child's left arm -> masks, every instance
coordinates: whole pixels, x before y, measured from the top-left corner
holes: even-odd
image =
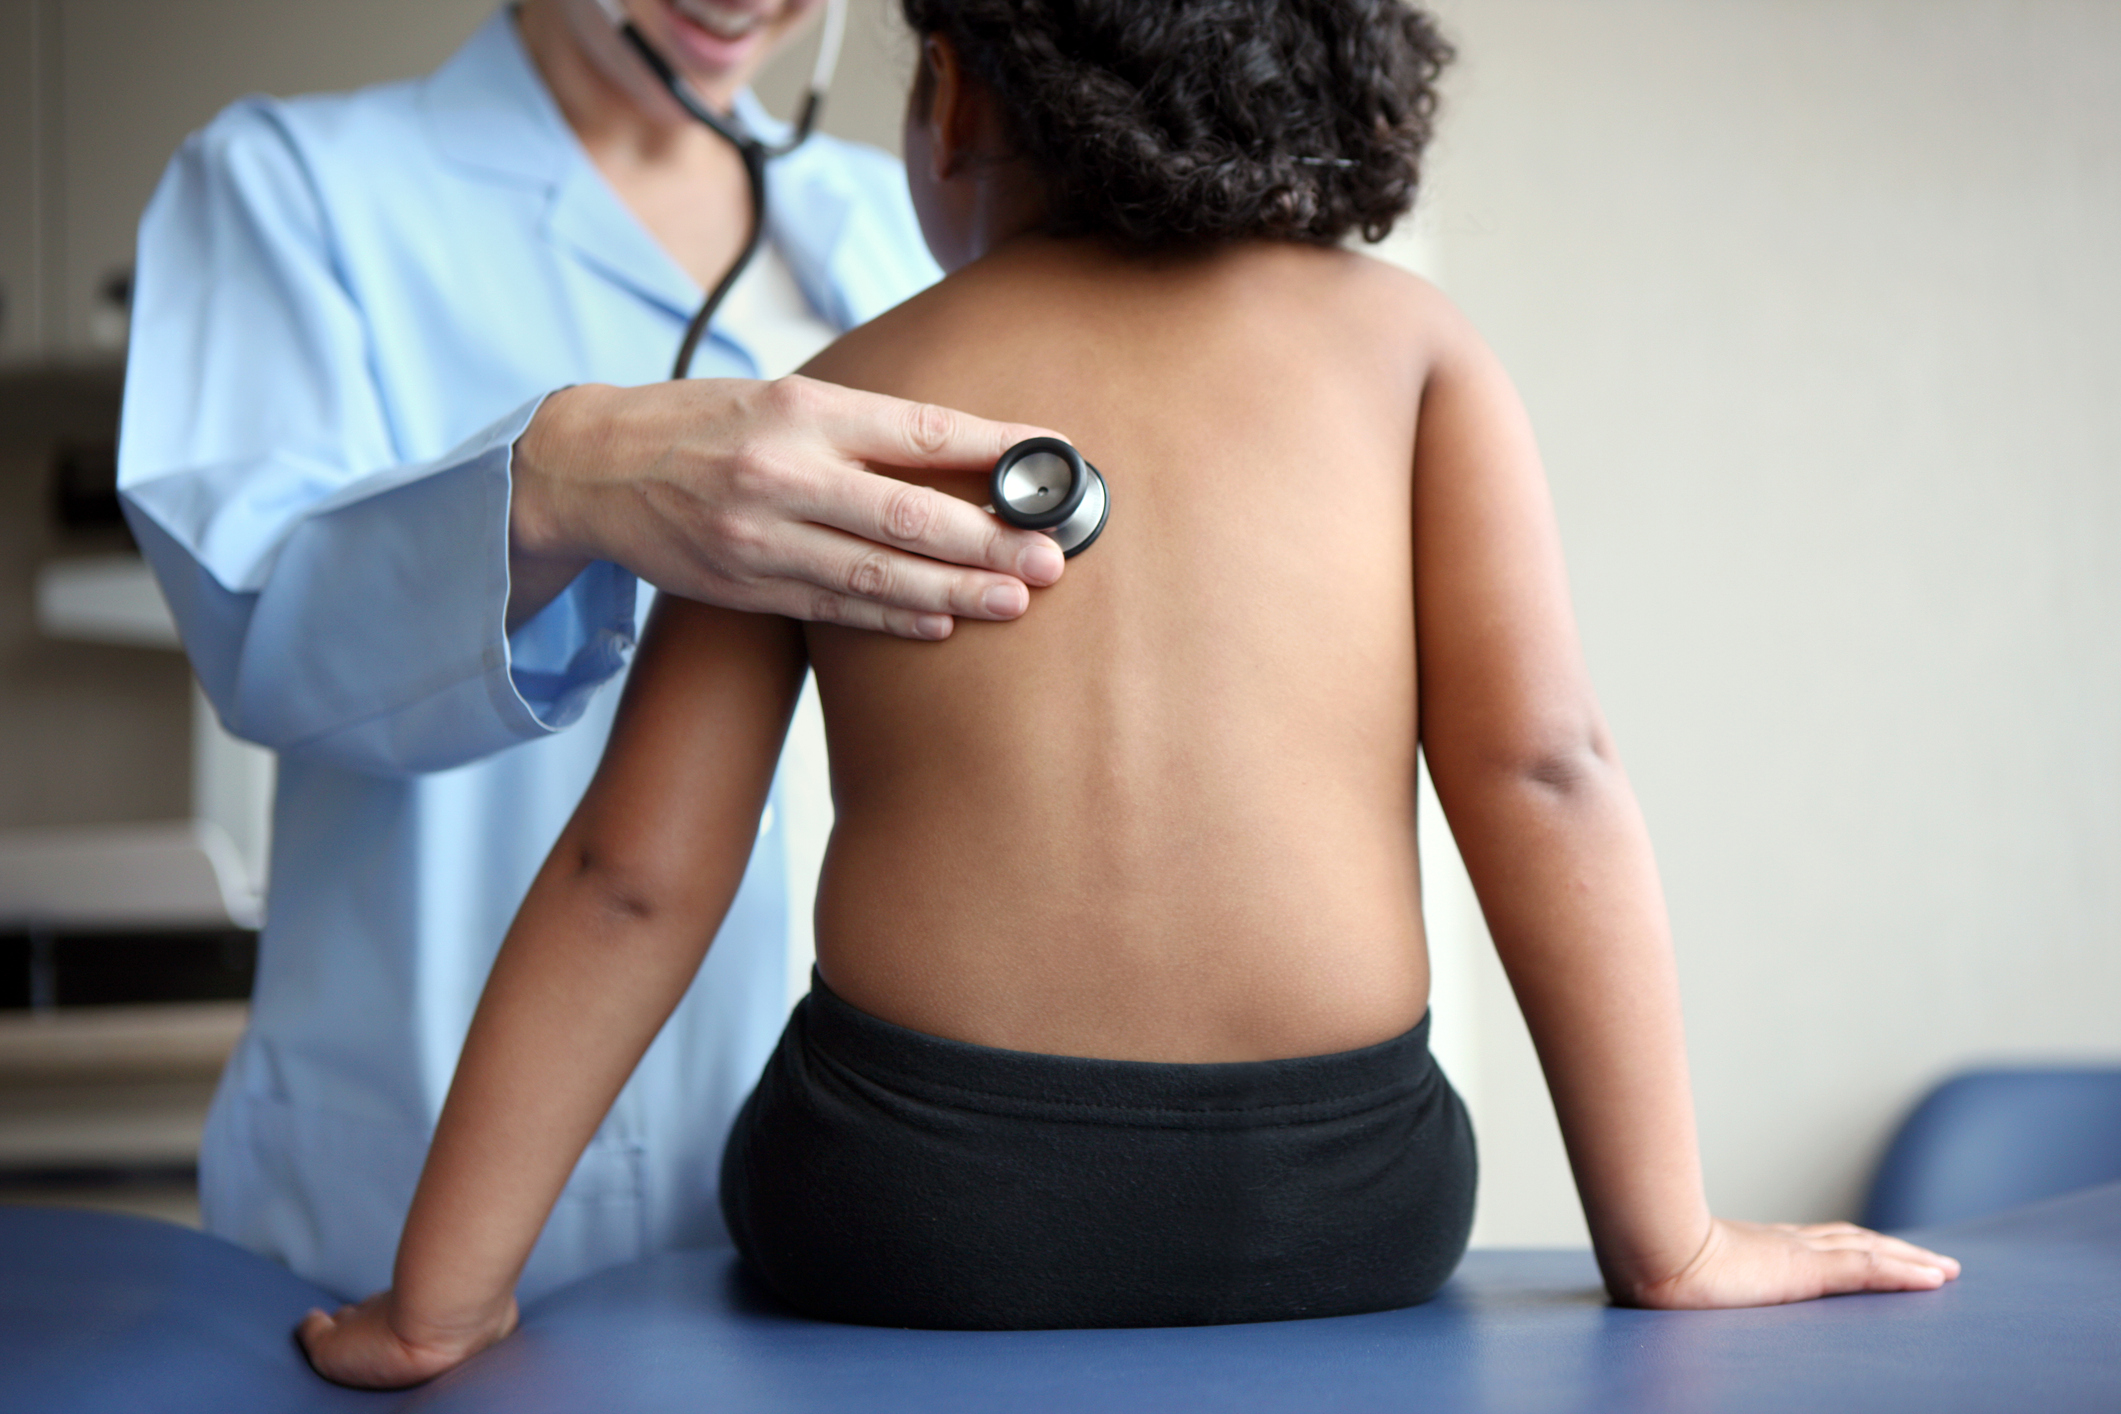
[[[745,870],[806,662],[800,629],[784,619],[735,613],[665,597],[653,613],[598,773],[536,879],[499,953],[471,1026],[401,1240],[391,1289],[331,1315],[312,1311],[298,1332],[316,1370],[336,1382],[396,1388],[431,1378],[506,1336],[516,1324],[515,1281],[574,1165],[647,1047],[690,985]]]
[[[1433,780],[1538,1051],[1576,1177],[1598,1259],[1616,1300],[1651,1307],[1724,1307],[1781,1303],[1843,1292],[1933,1289],[1959,1274],[1956,1260],[1849,1224],[1765,1225],[1712,1218],[1702,1180],[1671,939],[1646,828],[1598,706],[1576,635],[1553,510],[1527,418],[1498,362],[1459,315],[1438,306],[1439,354],[1422,400],[1416,460],[1416,600],[1422,742]]]

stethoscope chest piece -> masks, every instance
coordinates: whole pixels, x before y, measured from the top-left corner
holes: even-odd
[[[1000,519],[1019,528],[1042,531],[1053,537],[1067,558],[1091,546],[1103,529],[1109,513],[1109,496],[1104,477],[1067,442],[1054,438],[1041,437],[1024,440],[1006,450],[996,464],[990,480],[991,508]]]

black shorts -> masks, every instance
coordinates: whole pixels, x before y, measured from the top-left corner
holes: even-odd
[[[928,1036],[860,1012],[815,979],[733,1127],[722,1170],[722,1207],[739,1250],[777,1295],[815,1317],[872,1325],[1009,1329],[1220,1324],[1397,1309],[1429,1298],[1454,1271],[1468,1240],[1475,1189],[1475,1149],[1466,1110],[1427,1049],[1428,1018],[1401,1037],[1358,1051],[1264,1062],[1185,1064],[1100,1060],[999,1050]]]

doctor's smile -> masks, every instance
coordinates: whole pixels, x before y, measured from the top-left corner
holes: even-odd
[[[753,60],[821,9],[823,0],[783,0],[779,3],[720,3],[709,0],[628,0],[629,10],[646,10],[670,41],[673,59],[688,72],[695,71],[703,78],[719,77]]]

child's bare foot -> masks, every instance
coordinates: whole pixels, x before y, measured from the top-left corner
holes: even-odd
[[[405,1334],[390,1290],[329,1314],[317,1308],[310,1311],[295,1332],[314,1370],[333,1382],[362,1388],[393,1389],[422,1383],[452,1368],[511,1333],[518,1320],[516,1304],[510,1297],[504,1309],[461,1330]]]
[[[1621,1304],[1658,1309],[1706,1309],[1772,1305],[1840,1294],[1932,1290],[1958,1277],[1961,1265],[1954,1259],[1846,1222],[1809,1225],[1761,1224],[1715,1219],[1700,1252],[1679,1273],[1636,1289],[1613,1291]]]

